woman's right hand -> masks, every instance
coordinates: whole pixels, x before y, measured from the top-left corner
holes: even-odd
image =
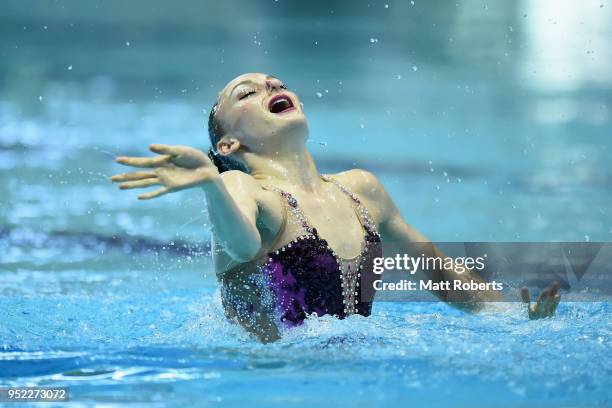
[[[139,195],[138,198],[143,200],[155,198],[165,194],[193,187],[217,180],[219,176],[218,170],[206,154],[200,150],[186,146],[171,146],[159,144],[150,145],[150,150],[160,155],[153,157],[119,157],[115,160],[122,165],[151,169],[150,170],[133,172],[116,175],[111,177],[111,181],[121,183],[118,188],[125,189],[142,188],[159,185],[164,187],[153,191]]]
[[[559,287],[560,288],[559,283],[555,281],[551,286],[546,288],[542,291],[535,304],[531,304],[531,297],[528,288],[522,288],[521,293],[522,300],[527,306],[528,317],[532,320],[554,316],[558,305],[560,301]]]

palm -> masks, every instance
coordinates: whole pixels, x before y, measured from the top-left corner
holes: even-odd
[[[157,177],[161,183],[173,191],[179,191],[193,186],[200,183],[203,179],[207,178],[208,173],[212,171],[206,167],[186,168],[178,167],[171,164],[170,165],[159,167],[156,171]]]

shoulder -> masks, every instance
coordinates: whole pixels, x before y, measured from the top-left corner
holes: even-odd
[[[227,183],[256,183],[256,180],[250,175],[246,173],[239,170],[231,170],[220,173],[220,176],[223,181]]]
[[[352,192],[362,197],[366,198],[375,199],[379,198],[384,189],[381,183],[375,175],[367,170],[359,169],[351,169],[351,170],[329,175],[339,182]]]
[[[249,174],[243,172],[238,170],[231,170],[220,174],[221,179],[230,195],[234,198],[239,206],[249,202],[255,205],[271,206],[277,209],[278,205],[278,200],[275,193],[267,190],[263,188],[259,181]]]
[[[233,170],[229,171],[226,171],[220,174],[220,178],[227,189],[232,195],[248,195],[253,196],[262,189],[260,185],[251,175],[238,170]]]
[[[371,172],[361,169],[354,169],[335,174],[330,176],[335,179],[342,185],[351,192],[357,195],[361,201],[368,209],[375,222],[379,225],[389,218],[393,211],[394,205],[390,197],[377,177]]]

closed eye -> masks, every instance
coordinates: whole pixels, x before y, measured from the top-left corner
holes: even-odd
[[[244,95],[239,96],[239,100],[242,100],[256,93],[255,91],[250,91],[243,94]]]

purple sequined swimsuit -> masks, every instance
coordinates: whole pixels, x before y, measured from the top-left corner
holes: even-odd
[[[374,292],[372,284],[374,279],[373,270],[373,258],[381,256],[380,237],[368,212],[357,197],[329,176],[322,176],[324,180],[333,183],[351,198],[355,212],[363,228],[364,238],[361,252],[356,258],[349,260],[342,259],[330,248],[326,240],[320,237],[303,214],[296,199],[287,192],[274,188],[282,197],[289,215],[301,228],[303,233],[281,247],[254,260],[238,266],[233,270],[252,271],[244,275],[250,278],[239,283],[256,287],[264,309],[268,310],[276,321],[287,327],[299,326],[308,315],[315,313],[319,316],[328,314],[343,318],[352,314],[370,315]],[[225,277],[223,281],[224,302],[230,302],[235,313],[247,314],[242,319],[248,319],[254,310],[253,302],[244,302],[231,296],[231,287],[237,283]]]

